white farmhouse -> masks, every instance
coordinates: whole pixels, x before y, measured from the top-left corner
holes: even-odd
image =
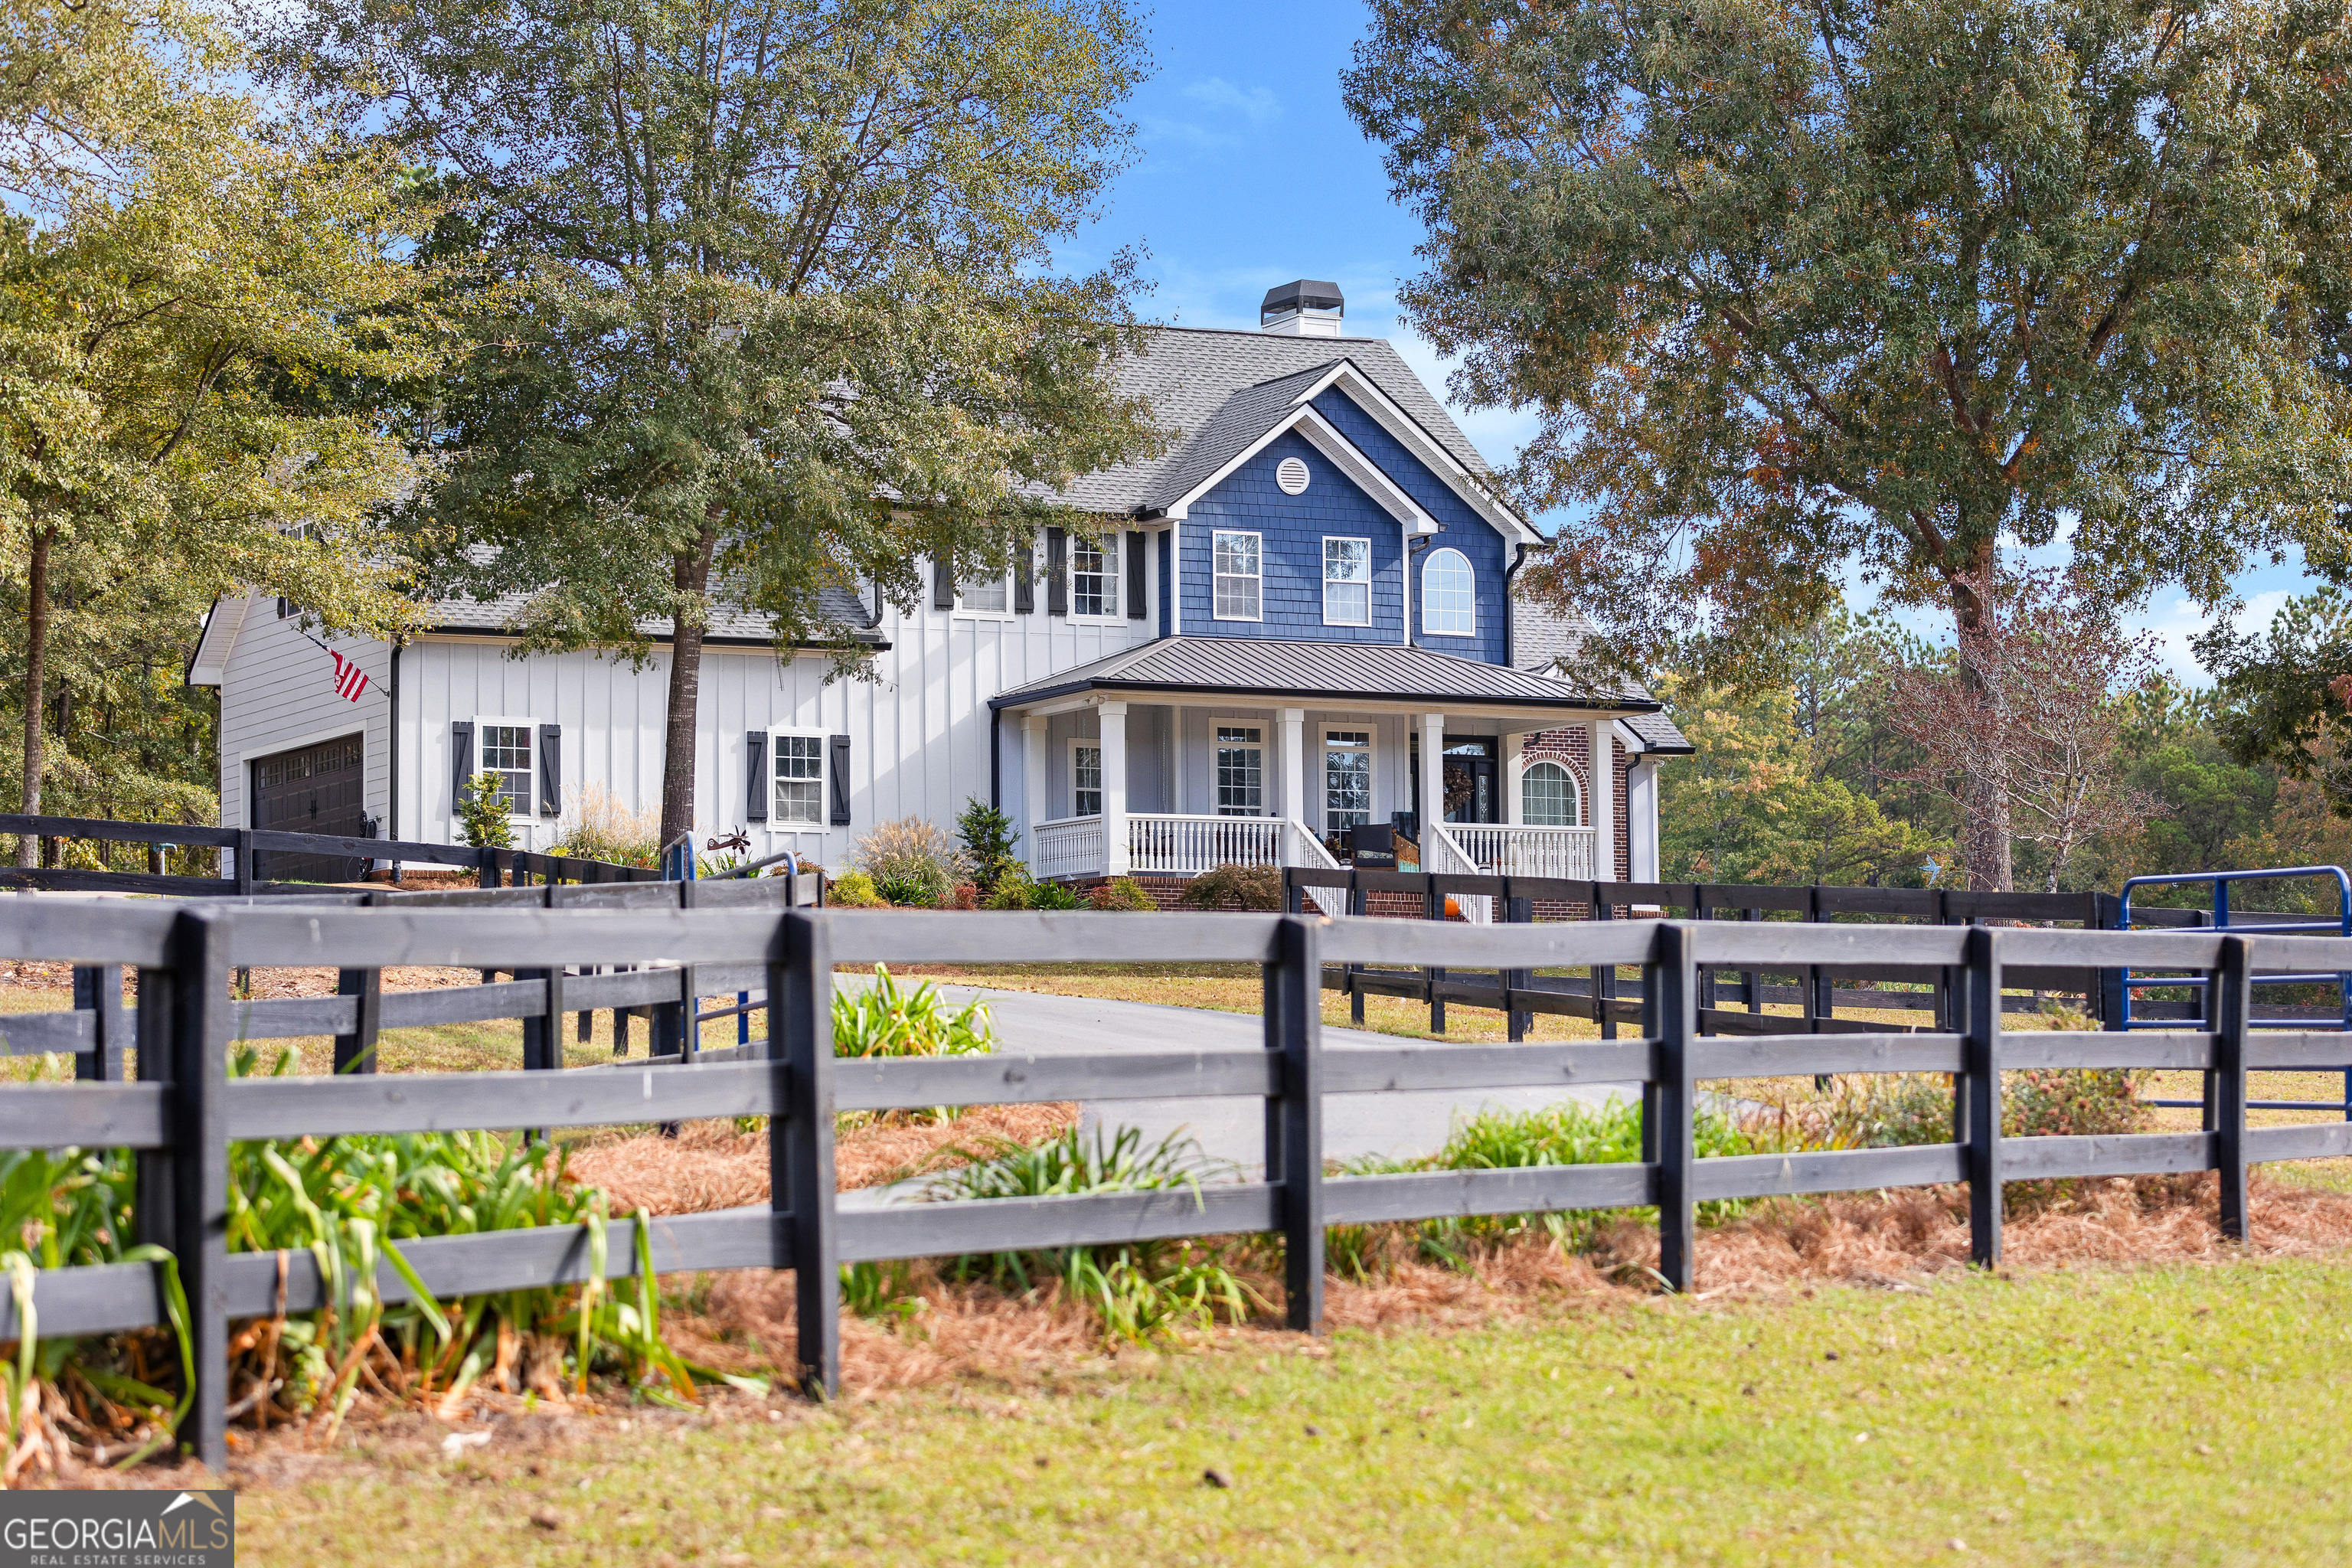
[[[1510,581],[1540,537],[1502,500],[1484,460],[1387,341],[1343,336],[1339,289],[1305,280],[1268,293],[1259,332],[1162,328],[1117,373],[1124,389],[1148,395],[1172,439],[1161,458],[1085,475],[1065,497],[1095,528],[1043,530],[1024,569],[976,582],[935,570],[929,602],[911,614],[844,595],[835,608],[872,647],[877,679],[827,679],[824,654],[774,646],[764,617],[722,617],[709,638],[698,718],[697,836],[747,830],[757,856],[790,848],[835,868],[876,823],[913,815],[948,825],[969,797],[999,803],[1021,826],[1020,850],[1041,878],[1186,877],[1224,862],[1326,865],[1351,825],[1397,821],[1418,830],[1426,801],[1443,803],[1423,850],[1431,868],[1650,880],[1656,877],[1655,764],[1688,749],[1646,692],[1582,690],[1550,673],[1578,630],[1515,599]],[[658,806],[667,668],[588,653],[515,657],[500,605],[436,604],[426,630],[394,646],[360,638],[314,643],[287,604],[247,595],[215,607],[188,678],[219,687],[223,823],[454,842],[459,782],[487,768],[506,774],[519,847],[554,844],[583,786],[599,784],[633,810]]]

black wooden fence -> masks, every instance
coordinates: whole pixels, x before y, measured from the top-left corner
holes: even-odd
[[[317,890],[317,880],[272,881],[260,876],[268,856],[341,857],[354,861],[354,881],[366,860],[462,868],[475,872],[483,889],[544,881],[593,884],[659,880],[655,869],[527,851],[270,830],[0,814],[0,835],[147,845],[151,868],[161,866],[163,847],[207,847],[229,853],[229,875],[219,877],[173,875],[155,869],[141,872],[0,866],[0,889],[146,892],[187,897],[221,897]]]
[[[2003,1180],[2219,1170],[2222,1228],[2243,1236],[2247,1163],[2352,1153],[2352,1124],[2247,1128],[2246,1073],[2347,1066],[2352,1040],[2345,1032],[2250,1034],[2248,995],[2255,973],[2352,966],[2352,940],[2257,935],[1649,921],[1478,927],[1279,915],[909,914],[799,910],[87,905],[0,900],[0,954],[138,971],[138,1081],[0,1088],[0,1147],[122,1147],[139,1152],[139,1235],[175,1253],[193,1310],[197,1389],[183,1437],[210,1464],[224,1459],[229,1321],[323,1306],[326,1290],[310,1254],[228,1255],[225,1240],[230,1141],[436,1131],[631,1124],[749,1114],[768,1116],[773,1197],[765,1206],[650,1221],[657,1270],[790,1268],[797,1272],[799,1354],[809,1387],[830,1392],[839,1377],[838,1267],[842,1262],[1252,1232],[1283,1236],[1289,1323],[1311,1331],[1320,1321],[1325,1226],[1461,1215],[1655,1205],[1664,1279],[1677,1289],[1692,1282],[1695,1205],[1705,1200],[1968,1182],[1976,1262],[1999,1259]],[[581,998],[553,994],[562,967],[662,963],[762,978],[772,1026],[755,1058],[667,1069],[227,1079],[225,1063],[241,1018],[228,979],[241,966],[503,968],[537,993],[541,1017]],[[1187,1190],[906,1205],[844,1214],[834,1201],[833,1125],[836,1111],[950,1105],[1213,1096],[1256,1097],[1266,1106],[1264,1178]],[[1045,954],[1088,961],[1254,962],[1265,976],[1265,1050],[941,1058],[835,1060],[830,1042],[832,974],[839,963],[1031,963]],[[1320,1134],[1330,1094],[1544,1086],[1640,1085],[1644,1134],[1638,1163],[1372,1176],[1327,1174]],[[1318,975],[1324,961],[1487,967],[1642,966],[1647,980],[1642,1038],[1540,1045],[1412,1044],[1326,1052],[1319,1035]],[[1692,1121],[1702,1079],[1899,1071],[1958,1075],[1952,1141],[1924,1147],[1696,1159]],[[1956,977],[1958,1027],[1948,1031],[1711,1039],[1699,1032],[1700,980],[1707,966],[1779,968],[1864,964]],[[2174,1034],[2001,1033],[1998,1009],[2010,966],[2144,967],[2158,963],[2210,972],[2219,1003],[2216,1027]],[[2212,1086],[2204,1131],[2002,1140],[1999,1069],[2114,1066],[2202,1070]],[[403,1255],[442,1297],[580,1281],[590,1256],[581,1226],[404,1242]],[[44,1333],[131,1331],[164,1321],[155,1271],[142,1264],[45,1270],[34,1293]],[[625,1225],[606,1255],[615,1277],[634,1271],[635,1231]],[[387,1267],[378,1287],[396,1301],[407,1288]],[[0,1337],[15,1331],[14,1306],[0,1305]]]

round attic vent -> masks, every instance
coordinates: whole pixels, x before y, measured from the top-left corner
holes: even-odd
[[[1303,460],[1296,457],[1285,458],[1278,465],[1276,475],[1277,485],[1284,493],[1294,496],[1303,493],[1308,487],[1310,477],[1309,469]]]

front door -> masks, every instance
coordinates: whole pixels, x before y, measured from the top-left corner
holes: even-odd
[[[261,758],[251,764],[252,826],[256,828],[351,837],[367,837],[362,738],[353,735]],[[364,860],[347,857],[278,853],[261,853],[257,859],[257,874],[268,880],[355,881],[363,873]]]
[[[1490,737],[1447,742],[1444,754],[1444,820],[1451,824],[1491,824],[1500,821],[1496,743]]]

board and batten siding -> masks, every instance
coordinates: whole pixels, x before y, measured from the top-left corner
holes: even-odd
[[[991,698],[1002,691],[1141,644],[1153,635],[1152,618],[1080,620],[1048,616],[1041,605],[1033,615],[885,610],[879,630],[892,646],[877,657],[872,679],[830,679],[826,656],[804,652],[782,660],[770,648],[725,644],[705,647],[695,755],[697,843],[746,827],[757,857],[793,847],[831,867],[843,863],[856,840],[882,821],[918,815],[948,828],[968,798],[991,798]],[[518,847],[545,849],[576,815],[583,786],[599,784],[627,811],[658,812],[669,666],[666,644],[640,668],[623,658],[582,652],[510,658],[509,638],[428,635],[409,645],[404,658],[402,765],[401,832],[428,841],[455,841],[451,723],[494,714],[561,726],[564,817],[516,817]],[[776,728],[850,736],[849,826],[785,830],[748,818],[746,734]],[[1022,733],[1016,718],[1003,730],[1002,801],[1021,817]]]
[[[355,702],[338,695],[333,658],[300,633],[296,616],[278,617],[274,597],[252,595],[224,671],[220,690],[218,752],[222,826],[251,826],[250,763],[261,758],[348,735],[362,736],[364,763],[363,807],[370,817],[383,820],[390,807],[390,705],[386,688],[391,661],[386,643],[362,637],[324,638],[330,647],[359,662],[370,683]]]

